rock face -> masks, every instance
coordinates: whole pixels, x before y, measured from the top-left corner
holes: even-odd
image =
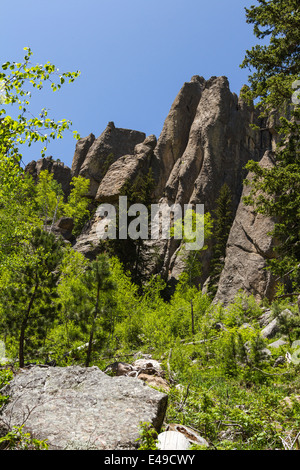
[[[267,235],[274,222],[253,214],[249,208],[244,208],[240,203],[244,179],[246,175],[245,165],[250,159],[259,162],[267,151],[271,151],[276,142],[274,119],[262,120],[257,109],[246,104],[242,98],[231,92],[226,77],[212,77],[208,80],[195,74],[190,81],[185,83],[175,99],[167,116],[159,138],[132,130],[116,128],[113,122],[108,123],[107,127],[98,138],[91,134],[77,142],[70,176],[82,175],[90,180],[90,197],[96,204],[107,203],[117,204],[119,196],[126,182],[134,182],[137,177],[144,177],[151,167],[154,180],[153,201],[170,207],[174,204],[204,204],[205,212],[213,213],[222,186],[226,183],[231,191],[233,216],[237,217],[233,226],[227,252],[227,260],[217,296],[218,300],[232,299],[240,287],[260,297],[272,295],[272,283],[263,271],[265,264],[264,257],[271,254],[271,241]],[[148,273],[158,273],[171,284],[175,284],[185,265],[180,252],[180,240],[161,240],[148,241],[149,256]],[[76,241],[74,248],[91,259],[97,254],[99,242],[96,229],[99,219],[95,214]],[[202,285],[208,280],[212,247],[209,241],[209,249],[202,254],[202,276],[200,280]],[[39,163],[35,162],[30,165],[34,174]],[[260,130],[254,130],[250,124],[256,125]]]
[[[77,141],[71,169],[72,176],[78,176],[81,168],[86,158],[88,152],[95,140],[95,136],[91,133],[90,135],[84,138],[82,138]]]
[[[275,222],[260,215],[255,216],[252,210],[240,203],[243,186],[243,181],[246,176],[245,165],[250,159],[257,161],[262,160],[262,164],[270,164],[270,155],[276,136],[271,122],[261,120],[256,109],[247,105],[242,99],[230,91],[227,77],[213,77],[207,80],[199,76],[193,76],[191,81],[184,84],[174,102],[166,119],[160,136],[156,144],[153,135],[137,147],[131,155],[123,156],[110,166],[98,189],[96,198],[98,202],[116,202],[122,186],[126,180],[134,180],[137,174],[146,173],[151,166],[155,181],[154,199],[169,206],[175,203],[184,204],[204,204],[206,212],[213,213],[221,187],[226,183],[231,191],[235,219],[228,244],[225,266],[221,278],[216,300],[227,303],[232,300],[241,287],[258,298],[273,296],[274,282],[265,271],[266,260],[271,254],[273,242],[267,234],[273,227]],[[180,241],[160,240],[157,242],[149,242],[148,247],[158,253],[159,262],[156,266],[149,264],[149,269],[153,272],[159,272],[167,280],[177,279],[182,271],[184,264],[180,254]],[[93,222],[88,230],[78,242],[79,249],[82,242],[83,251],[89,252],[88,243],[90,238],[95,244],[95,228]],[[203,253],[202,261],[203,267],[202,284],[208,278],[211,253],[210,249]],[[253,130],[250,124],[256,124],[261,130]]]
[[[199,77],[199,89],[201,86],[201,94],[194,118],[190,127],[186,144],[182,152],[178,154],[169,174],[164,190],[165,197],[173,202],[186,203],[204,203],[206,212],[215,209],[215,201],[223,184],[227,183],[232,192],[234,205],[236,207],[239,201],[244,173],[242,168],[249,159],[259,160],[261,156],[259,134],[252,130],[248,125],[256,119],[254,109],[247,107],[245,103],[234,94],[230,92],[228,81],[226,77],[213,77],[204,83]],[[165,161],[167,156],[160,151],[158,144],[157,153],[161,152],[161,160]]]
[[[175,99],[173,103],[166,119],[154,153],[153,166],[155,170],[157,185],[155,193],[157,199],[161,198],[164,192],[165,186],[169,178],[171,172],[176,162],[183,154],[187,146],[189,139],[190,130],[193,123],[202,93],[207,83],[203,77],[195,76],[190,81],[185,83]]]
[[[172,204],[204,203],[205,211],[214,211],[219,191],[225,182],[232,192],[233,210],[237,209],[241,196],[243,180],[246,175],[244,167],[249,158],[259,162],[266,150],[271,148],[271,135],[267,130],[256,131],[251,128],[251,124],[262,125],[258,118],[258,112],[229,90],[227,77],[213,77],[207,80],[199,76],[193,76],[190,82],[185,83],[174,101],[157,142],[154,136],[145,137],[132,131],[117,130],[111,123],[100,137],[92,143],[85,157],[79,157],[76,149],[72,169],[76,167],[78,172],[92,179],[95,183],[92,189],[93,195],[97,186],[96,199],[99,203],[104,202],[117,203],[118,197],[125,182],[134,180],[136,176],[146,174],[151,166],[155,182],[154,200],[161,203]],[[161,240],[153,246],[160,259],[158,265],[151,267],[152,272],[160,272],[165,279],[177,278],[182,270],[182,260],[177,255],[180,242]],[[77,248],[86,254],[90,251],[94,252],[95,238],[95,225],[98,221],[96,217],[78,240]],[[207,251],[203,260],[203,283],[208,276],[210,252]],[[103,171],[99,168],[110,153],[114,153],[114,160],[103,176]],[[120,133],[130,139],[127,148],[122,139],[119,143]],[[84,142],[77,144],[86,150]],[[79,171],[79,160],[83,162]],[[88,142],[93,141],[89,135]],[[141,139],[137,144],[136,139]]]
[[[228,238],[224,268],[221,275],[216,296],[214,300],[226,304],[231,302],[240,289],[253,295],[259,300],[265,298],[272,298],[275,285],[275,280],[266,269],[266,260],[273,256],[272,251],[274,245],[274,241],[269,233],[274,227],[274,221],[273,219],[254,212],[253,207],[244,205],[243,201],[241,200]],[[261,167],[270,167],[272,164],[272,156],[271,152],[266,152],[260,163]],[[247,196],[250,191],[249,187],[245,186],[242,196]],[[251,181],[251,175],[247,178]]]
[[[123,187],[126,182],[132,182],[136,179],[138,175],[142,176],[147,174],[151,165],[151,159],[156,143],[156,137],[152,134],[141,143],[136,145],[133,151],[133,155],[124,155],[111,165],[101,182],[96,195],[96,200],[100,202],[117,203],[119,194],[120,194]]]
[[[54,160],[52,156],[50,156],[37,160],[39,161],[31,161],[25,168],[25,172],[29,173],[36,181],[41,171],[47,170],[49,173],[53,174],[54,179],[61,184],[65,196],[68,196],[70,192],[71,172],[70,168],[60,161]]]
[[[103,133],[95,140],[93,134],[84,139],[80,139],[77,144],[72,165],[72,176],[82,175],[90,180],[90,197],[95,197],[100,183],[111,164],[118,160],[122,156],[134,153],[135,146],[143,142],[147,136],[144,133],[132,130],[116,128],[113,122],[109,122]]]
[[[204,204],[206,212],[212,212],[216,207],[216,200],[222,186],[226,183],[231,190],[233,205],[233,211],[235,211],[239,202],[242,189],[242,184],[245,173],[243,169],[249,159],[259,161],[264,151],[264,139],[261,139],[260,133],[251,129],[250,124],[258,121],[255,110],[245,104],[243,100],[230,91],[227,77],[213,77],[204,83],[202,79],[198,78],[198,84],[201,92],[195,115],[189,130],[187,142],[183,152],[179,155],[171,170],[163,192],[163,200],[169,204],[175,203],[184,204]],[[171,242],[164,250],[164,258],[162,271],[169,274],[169,279],[173,277],[177,278],[182,270],[182,260],[177,256],[178,250],[178,244]],[[206,251],[203,258],[203,274],[202,283],[206,280],[209,270],[210,251]],[[161,151],[161,161],[167,160],[166,155]],[[158,150],[160,140],[164,135],[164,130],[158,142]]]
[[[68,241],[72,243],[76,240],[73,234],[72,233],[74,227],[74,223],[73,218],[67,217],[64,216],[57,220],[53,227],[52,228],[52,233],[53,233],[58,236],[58,235],[62,236],[63,239]]]
[[[10,395],[10,401],[1,414],[2,434],[13,426],[19,426],[25,422],[24,429],[35,437],[42,440],[47,439],[50,449],[94,449],[98,450],[133,449],[138,448],[139,426],[141,422],[151,422],[159,433],[164,417],[167,404],[167,395],[152,389],[136,378],[122,377],[109,377],[96,367],[84,368],[77,366],[68,367],[46,368],[37,367],[19,372],[8,386],[2,389],[2,393]]]
[[[203,77],[195,76],[190,81],[184,84],[174,102],[166,119],[160,136],[157,142],[154,136],[150,136],[145,140],[145,136],[140,136],[142,145],[135,146],[125,154],[122,142],[117,144],[120,151],[107,173],[107,177],[102,180],[97,196],[97,201],[104,202],[115,199],[121,186],[118,182],[134,175],[132,168],[138,167],[146,172],[150,165],[153,171],[155,180],[155,200],[163,198],[173,203],[204,203],[207,211],[213,210],[219,190],[225,182],[232,190],[235,208],[237,207],[242,189],[242,182],[245,175],[243,167],[250,158],[259,161],[269,143],[258,132],[251,129],[250,124],[257,123],[257,112],[236,95],[230,91],[227,77],[214,77],[206,81]],[[91,154],[96,145],[95,141],[88,153],[79,173],[83,173],[86,167],[91,172]],[[97,142],[98,150],[101,153],[104,147],[102,143],[107,137],[109,125]]]

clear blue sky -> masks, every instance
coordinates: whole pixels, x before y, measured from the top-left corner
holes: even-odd
[[[57,120],[63,118],[72,120],[73,126],[83,137],[91,132],[99,137],[109,121],[114,121],[117,127],[130,128],[159,136],[165,119],[172,103],[183,84],[196,74],[205,77],[224,75],[228,77],[231,90],[238,93],[247,79],[249,71],[239,69],[246,50],[258,42],[253,34],[251,25],[246,24],[244,8],[257,3],[253,0],[54,0],[41,2],[37,0],[1,0],[0,61],[20,61],[23,56],[23,47],[30,46],[33,52],[32,63],[52,62],[62,71],[81,70],[81,76],[74,84],[64,86],[58,93],[43,91],[33,101],[37,111],[44,106],[52,111],[48,113]],[[64,139],[52,143],[48,149],[48,154],[60,159],[70,166],[76,143],[71,133],[66,133]],[[39,148],[24,149],[24,162],[39,158]]]

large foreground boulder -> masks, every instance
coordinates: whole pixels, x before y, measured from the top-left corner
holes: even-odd
[[[134,449],[139,445],[135,440],[139,438],[140,422],[151,422],[159,433],[164,417],[167,404],[167,395],[153,389],[146,385],[140,379],[125,377],[110,377],[96,367],[84,368],[78,366],[66,367],[54,367],[43,368],[38,366],[27,370],[21,370],[10,383],[2,389],[1,393],[10,396],[10,400],[3,410],[0,417],[2,434],[13,426],[19,426],[25,423],[24,430],[31,433],[35,437],[42,440],[47,439],[49,448],[54,450],[69,449],[96,449],[101,450]]]

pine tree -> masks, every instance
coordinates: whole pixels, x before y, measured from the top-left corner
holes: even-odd
[[[216,200],[217,207],[214,214],[214,241],[213,254],[210,267],[210,279],[208,287],[208,292],[210,296],[214,297],[216,293],[218,283],[224,264],[227,240],[233,220],[232,203],[231,192],[228,185],[224,184],[221,189],[217,201]]]
[[[109,240],[109,242],[105,244],[111,254],[116,255],[124,266],[125,271],[130,271],[133,282],[140,286],[141,286],[145,277],[145,268],[147,264],[147,258],[149,254],[149,251],[144,240],[141,238],[134,240],[129,237],[126,240],[120,239],[115,240]],[[144,205],[148,210],[149,215],[150,213],[150,206],[152,202],[152,198],[154,183],[151,167],[146,175],[139,175],[134,182],[127,181],[123,187],[120,196],[127,196],[127,201],[128,207],[137,203]],[[128,216],[128,226],[133,218]],[[117,222],[117,233],[119,230],[119,226]],[[126,231],[129,227],[125,227]],[[119,218],[117,214],[117,221]]]
[[[247,22],[254,25],[254,34],[260,39],[270,38],[269,44],[257,45],[247,52],[242,67],[248,67],[255,71],[249,76],[250,88],[245,93],[245,97],[251,100],[258,99],[258,104],[264,116],[269,116],[276,110],[281,113],[280,123],[277,128],[278,135],[280,139],[274,154],[274,166],[270,169],[262,169],[259,164],[252,161],[247,164],[247,169],[253,173],[252,190],[249,197],[245,199],[245,203],[253,205],[257,212],[274,217],[276,221],[273,235],[278,242],[275,248],[274,258],[268,260],[268,266],[289,289],[299,290],[300,280],[300,123],[299,91],[294,90],[299,87],[300,72],[300,13],[298,0],[259,0],[259,5],[246,10]]]
[[[10,283],[1,293],[2,301],[6,311],[3,321],[4,330],[13,335],[18,337],[19,349],[19,366],[24,368],[26,334],[29,329],[31,334],[39,332],[44,332],[46,326],[54,320],[58,306],[53,302],[57,297],[57,285],[60,274],[59,268],[63,253],[62,242],[55,239],[54,235],[45,232],[39,228],[34,230],[28,245],[24,245],[23,263],[19,265],[18,270],[11,273]]]
[[[86,288],[86,292],[83,298],[79,299],[81,304],[81,319],[89,329],[89,339],[85,365],[88,367],[91,360],[92,349],[98,320],[100,316],[104,314],[104,308],[105,302],[104,300],[105,294],[110,293],[115,287],[111,277],[111,273],[108,258],[103,253],[97,257],[97,259],[90,263],[82,279],[82,282]]]

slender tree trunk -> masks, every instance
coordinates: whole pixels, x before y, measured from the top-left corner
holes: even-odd
[[[191,320],[192,332],[193,337],[195,333],[194,326],[194,313],[193,306],[193,302],[192,298],[190,302],[191,306]]]
[[[51,232],[52,232],[56,219],[58,207],[60,201],[60,197],[58,197],[56,205],[55,210],[53,217],[51,226],[50,231]]]
[[[135,279],[137,282],[138,278],[138,272],[139,262],[141,247],[141,242],[142,241],[138,240],[137,245],[136,255],[135,268],[134,267],[135,275]]]
[[[89,365],[91,357],[92,347],[94,332],[94,322],[93,320],[93,324],[91,329],[89,341],[87,353],[85,367],[89,367]]]
[[[19,342],[19,367],[22,368],[24,367],[24,344],[25,334],[26,324],[27,323],[23,322],[20,333]]]
[[[99,300],[100,290],[100,285],[98,284],[97,292],[97,296],[95,308],[95,311],[91,328],[89,341],[87,353],[85,366],[88,367],[90,362],[92,349],[93,340],[95,327],[96,320],[98,313]]]
[[[21,327],[19,341],[19,367],[22,368],[24,367],[24,349],[25,333],[27,326],[30,313],[32,307],[35,299],[37,290],[38,288],[38,283],[37,285],[36,283],[35,288],[30,300],[25,317],[23,320]]]

